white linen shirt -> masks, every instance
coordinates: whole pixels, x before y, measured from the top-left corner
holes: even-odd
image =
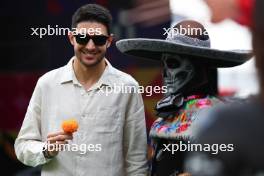
[[[141,94],[136,93],[125,93],[121,91],[107,94],[106,90],[114,86],[122,85],[138,87],[138,83],[129,75],[114,68],[105,58],[107,65],[102,75],[97,83],[87,90],[79,83],[75,76],[72,63],[75,58],[74,56],[66,66],[51,71],[42,76],[38,81],[30,101],[21,129],[15,142],[15,151],[18,159],[23,163],[30,166],[34,166],[43,165],[41,176],[137,176],[146,175],[147,169],[147,142],[144,107]],[[51,133],[62,131],[61,122],[70,118],[75,118],[79,124],[79,128],[73,135],[73,140],[70,141],[70,146],[76,146],[70,150],[62,151],[55,157],[49,160],[45,158],[42,151],[48,134]],[[86,152],[83,151],[86,147]]]

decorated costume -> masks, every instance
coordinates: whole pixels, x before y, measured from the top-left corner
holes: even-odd
[[[186,153],[182,151],[174,151],[173,144],[178,144],[182,143],[187,144],[193,143],[195,139],[195,123],[200,120],[210,107],[224,102],[221,98],[217,97],[217,67],[231,67],[239,65],[245,62],[253,56],[249,51],[240,50],[234,51],[223,51],[210,48],[210,39],[207,31],[201,24],[195,21],[187,20],[180,22],[173,27],[168,34],[166,40],[139,38],[121,40],[117,42],[117,46],[120,51],[127,54],[161,61],[163,64],[163,83],[167,88],[167,92],[164,98],[159,101],[156,106],[157,115],[158,119],[154,122],[150,131],[150,136],[152,139],[153,150],[152,171],[152,176],[174,176],[185,172],[183,168],[183,163]],[[187,29],[189,33],[182,34],[179,29]],[[190,32],[192,29],[196,29],[196,34]]]

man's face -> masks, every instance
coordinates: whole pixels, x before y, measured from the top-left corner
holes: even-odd
[[[86,67],[90,67],[95,66],[101,62],[105,56],[107,48],[109,47],[112,41],[112,36],[108,35],[106,26],[100,23],[96,22],[91,22],[87,21],[89,22],[82,22],[78,23],[75,35],[76,33],[83,34],[79,36],[79,40],[78,41],[78,36],[75,36],[74,33],[70,33],[69,36],[70,41],[74,48],[75,55],[80,62],[80,63]],[[99,40],[103,41],[101,37],[101,40],[100,37],[105,36],[105,43],[99,42],[100,43],[97,42],[98,38],[100,35]],[[88,37],[85,41],[84,37]],[[83,35],[85,31],[86,35]]]

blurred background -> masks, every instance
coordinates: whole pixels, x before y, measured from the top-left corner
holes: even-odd
[[[212,48],[228,50],[237,49],[251,49],[251,37],[249,32],[245,27],[241,26],[230,20],[217,24],[210,23],[210,12],[203,0],[91,0],[29,0],[25,1],[5,0],[0,2],[1,37],[0,44],[0,50],[2,54],[0,68],[0,95],[0,110],[1,114],[0,131],[0,164],[2,172],[8,175],[28,175],[29,168],[21,164],[16,158],[13,147],[14,141],[22,123],[29,101],[38,78],[46,72],[59,67],[65,65],[73,55],[73,49],[68,40],[67,36],[44,36],[42,39],[35,35],[31,35],[32,31],[31,28],[37,28],[57,25],[61,27],[69,28],[71,23],[71,16],[77,8],[87,3],[97,3],[106,7],[111,11],[114,21],[114,30],[115,40],[126,38],[141,37],[166,39],[163,28],[167,28],[182,19],[192,19],[197,20],[204,24],[207,28],[211,39]],[[256,73],[254,66],[254,60],[252,60],[239,67],[224,69],[219,69],[218,80],[220,95],[229,96],[245,97],[258,93],[258,87]],[[113,44],[108,52],[107,57],[115,67],[130,74],[143,86],[149,86],[162,85],[160,63],[149,60],[137,59],[121,54]],[[155,119],[155,113],[153,109],[156,103],[162,96],[161,94],[154,94],[150,96],[143,95],[145,106],[147,126],[148,130]]]

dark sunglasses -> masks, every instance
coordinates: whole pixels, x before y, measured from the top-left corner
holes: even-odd
[[[92,36],[88,35],[77,34],[76,36],[75,34],[76,42],[81,45],[85,45],[90,41],[88,40],[92,39],[93,43],[98,46],[106,45],[105,44],[106,42],[109,37],[108,36],[100,35],[96,35]]]

